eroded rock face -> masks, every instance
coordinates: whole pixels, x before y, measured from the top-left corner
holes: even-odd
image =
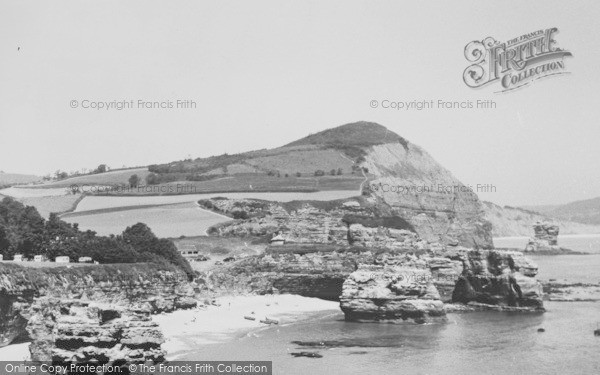
[[[342,288],[346,279],[361,266],[394,267],[404,267],[427,270],[431,282],[439,295],[438,299],[443,302],[482,303],[539,309],[543,307],[541,286],[535,278],[538,266],[519,252],[491,250],[474,250],[458,247],[439,249],[430,247],[423,250],[395,250],[312,244],[314,245],[273,247],[265,254],[246,258],[210,272],[203,277],[204,287],[212,292],[271,293],[288,293],[334,300],[343,295]]]
[[[148,308],[154,313],[179,309],[196,307],[194,289],[183,272],[161,269],[157,266],[146,264],[114,265],[93,265],[80,267],[30,268],[12,264],[0,264],[0,347],[9,344],[19,336],[26,334],[25,325],[31,314],[29,310],[35,298],[45,296],[63,299],[77,299],[114,304],[126,307],[139,307]]]
[[[35,361],[58,362],[96,362],[110,364],[128,362],[162,362],[166,353],[160,346],[165,340],[157,324],[151,320],[150,309],[132,309],[119,306],[74,300],[60,300],[56,298],[41,297],[37,299],[31,308],[31,315],[27,329],[32,340],[30,347],[31,359]]]
[[[543,310],[543,292],[541,283],[534,278],[537,272],[537,266],[530,260],[518,252],[489,250],[471,251],[465,254],[463,273],[456,283],[452,296],[452,301],[468,304],[472,302],[500,306],[529,308],[533,310]]]
[[[445,316],[445,310],[438,291],[433,282],[431,271],[427,268],[391,266],[363,265],[350,275],[343,284],[343,289],[340,299],[340,306],[345,315],[346,320],[353,321],[400,322],[409,320],[418,323],[423,323],[442,320]]]
[[[360,214],[369,215],[368,209],[360,205],[357,201],[353,200],[328,204],[324,204],[320,208],[316,202],[301,202],[296,205],[248,199],[211,199],[207,205],[218,208],[220,212],[231,213],[241,210],[251,215],[250,219],[234,221],[213,227],[210,231],[212,235],[245,237],[249,236],[265,236],[270,238],[274,233],[282,232],[287,242],[301,243],[348,244],[348,225],[343,221],[343,217],[348,214]],[[345,203],[355,202],[359,206],[346,204]]]
[[[392,212],[410,222],[420,237],[428,241],[475,248],[494,248],[491,233],[491,225],[484,217],[483,206],[474,192],[459,181],[447,170],[437,163],[426,151],[411,143],[405,145],[394,143],[372,146],[367,152],[365,165],[371,175],[375,176],[364,188],[382,204],[391,207]]]
[[[534,237],[529,239],[525,249],[526,252],[554,253],[569,252],[570,250],[559,247],[558,242],[559,227],[556,225],[545,223],[538,223],[533,226],[534,232]]]

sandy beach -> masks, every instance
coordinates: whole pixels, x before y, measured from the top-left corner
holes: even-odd
[[[202,345],[227,342],[269,327],[269,325],[259,322],[266,318],[277,320],[279,326],[310,319],[313,313],[331,310],[339,312],[339,303],[294,295],[268,295],[264,296],[231,296],[216,298],[214,303],[191,310],[182,310],[153,316],[153,320],[158,323],[167,341],[162,346],[167,352],[167,360],[174,360]],[[21,343],[0,348],[0,361],[17,360],[25,360],[29,359],[28,343]],[[255,317],[255,320],[247,320],[244,316]]]
[[[167,341],[162,345],[167,352],[167,360],[174,360],[202,345],[221,343],[247,335],[251,335],[260,330],[268,328],[270,325],[259,322],[266,318],[277,320],[279,326],[286,325],[309,319],[313,313],[325,311],[339,311],[339,303],[294,295],[268,295],[264,296],[248,296],[220,297],[215,300],[216,304],[189,310],[181,310],[170,313],[154,316],[153,320],[158,322]],[[255,320],[244,319],[253,316]]]

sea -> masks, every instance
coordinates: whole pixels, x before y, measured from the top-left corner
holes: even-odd
[[[305,322],[267,328],[247,334],[227,343],[201,346],[181,359],[194,360],[264,360],[273,361],[273,374],[361,374],[526,374],[530,375],[553,374],[600,374],[600,337],[594,336],[594,330],[600,327],[600,302],[548,302],[545,313],[467,312],[448,314],[447,322],[429,325],[361,323],[345,322],[341,311],[334,310],[321,312]],[[530,256],[540,267],[539,280],[555,279],[560,281],[600,283],[600,235],[581,235],[576,236],[561,236],[558,241],[561,246],[590,253],[587,255]],[[527,237],[495,238],[495,246],[524,248]],[[300,352],[316,353],[322,357],[296,357],[291,354]]]

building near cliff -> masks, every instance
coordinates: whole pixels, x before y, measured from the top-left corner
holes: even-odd
[[[16,262],[20,262],[25,261],[24,256],[21,254],[15,254],[13,257],[13,261]]]
[[[285,244],[285,238],[280,234],[275,235],[270,241],[270,245],[275,246],[281,246]]]
[[[39,254],[34,256],[34,262],[44,262],[48,261],[48,259],[46,255]]]
[[[201,254],[200,253],[194,244],[181,244],[179,248],[180,253],[183,257],[188,258],[193,258],[197,257]]]
[[[58,263],[70,263],[70,258],[67,256],[59,256],[55,258],[55,262]]]

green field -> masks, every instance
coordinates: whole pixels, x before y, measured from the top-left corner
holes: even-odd
[[[60,216],[65,221],[71,223],[79,223],[79,230],[92,230],[101,235],[121,234],[127,227],[139,222],[146,223],[158,237],[178,237],[183,235],[190,236],[204,235],[209,227],[218,223],[229,220],[229,218],[201,209],[194,202],[152,206],[139,208],[123,207],[102,210],[101,212],[94,211],[70,213]]]
[[[143,180],[149,174],[147,168],[137,168],[133,169],[118,170],[97,174],[92,174],[73,177],[58,181],[52,181],[35,187],[44,188],[70,187],[73,185],[102,185],[106,186],[123,185],[129,185],[128,181],[131,175],[136,174]]]
[[[74,213],[80,213],[98,210],[126,208],[130,209],[139,208],[149,208],[149,206],[157,206],[181,203],[194,203],[201,199],[206,199],[218,196],[234,199],[250,198],[284,202],[299,200],[322,201],[327,201],[348,198],[359,195],[358,190],[325,190],[316,192],[243,192],[200,194],[178,195],[168,195],[158,196],[154,195],[134,196],[86,196],[77,206]]]

